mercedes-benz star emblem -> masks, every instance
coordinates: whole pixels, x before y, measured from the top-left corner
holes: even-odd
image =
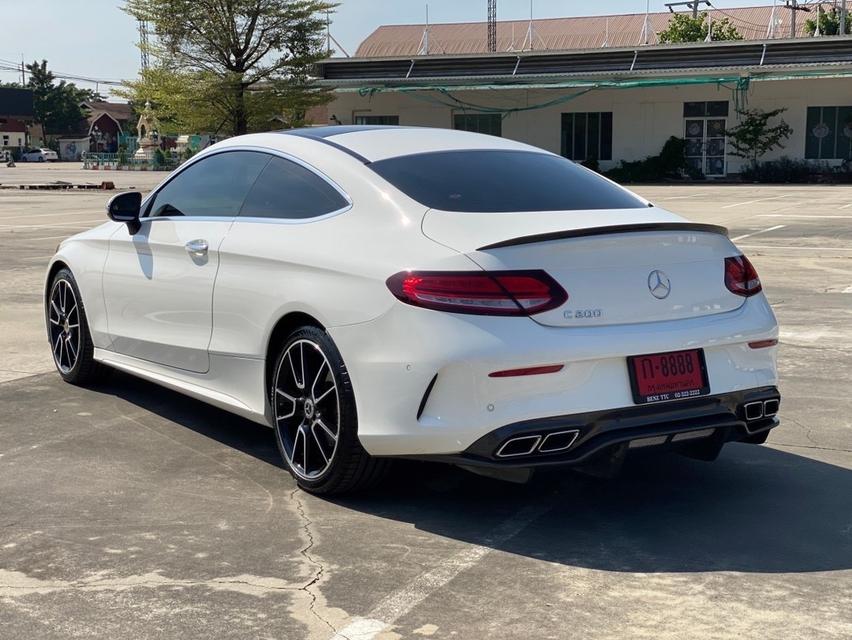
[[[663,271],[657,270],[652,270],[649,275],[647,282],[649,290],[653,296],[659,299],[664,299],[670,294],[671,288],[671,284],[669,278]]]

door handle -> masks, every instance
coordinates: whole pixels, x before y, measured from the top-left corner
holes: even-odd
[[[191,256],[201,257],[207,254],[209,246],[206,240],[202,239],[196,239],[187,242],[185,245],[187,251]]]

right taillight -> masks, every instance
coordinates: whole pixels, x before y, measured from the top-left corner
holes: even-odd
[[[410,271],[398,273],[388,278],[387,285],[392,294],[407,304],[435,310],[479,315],[527,316],[562,306],[569,296],[560,285],[543,270],[527,270],[529,271],[461,272]]]
[[[737,295],[746,297],[754,295],[760,292],[762,287],[759,277],[752,263],[743,255],[725,258],[725,284],[728,290]]]

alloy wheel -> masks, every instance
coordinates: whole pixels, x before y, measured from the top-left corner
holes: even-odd
[[[74,368],[80,355],[81,343],[80,318],[80,311],[77,299],[70,282],[64,279],[60,279],[55,282],[49,298],[48,316],[51,346],[55,363],[60,372],[68,374]]]
[[[273,402],[277,436],[291,469],[297,476],[310,480],[321,477],[331,465],[334,459],[340,435],[340,403],[337,385],[328,360],[319,345],[310,340],[300,339],[291,343],[280,360],[273,384],[274,393]]]

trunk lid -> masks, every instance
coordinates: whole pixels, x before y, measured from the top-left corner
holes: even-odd
[[[740,307],[745,299],[728,291],[724,281],[724,258],[739,253],[727,237],[723,228],[691,223],[676,215],[654,207],[641,209],[581,212],[460,213],[429,210],[423,219],[423,233],[432,239],[467,255],[485,270],[511,270],[544,269],[567,291],[569,298],[561,307],[531,316],[537,323],[550,326],[599,326],[684,319],[723,313]]]

